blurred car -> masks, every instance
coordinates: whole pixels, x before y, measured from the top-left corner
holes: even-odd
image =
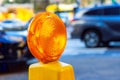
[[[17,29],[22,30],[24,28],[25,24],[25,23],[22,22],[22,21],[14,19],[9,19],[11,20],[5,20],[1,22],[0,23],[0,27],[1,25],[3,29],[6,30],[12,30],[10,29],[15,30]]]
[[[25,25],[26,30],[29,26],[33,18],[32,16],[27,22]]]
[[[86,47],[97,47],[101,45],[101,44],[105,46],[109,46],[109,42],[112,41],[120,41],[120,5],[106,5],[102,6],[99,6],[91,8],[84,9],[77,13],[71,23],[74,28],[73,32],[71,34],[73,38],[79,38],[85,42]]]
[[[18,28],[12,28],[15,26],[11,27],[0,26],[0,72],[10,71],[11,69],[14,70],[17,68],[18,68],[18,67],[14,67],[12,66],[17,64],[18,66],[19,64],[19,67],[20,68],[24,66],[25,65],[21,65],[21,67],[20,64],[26,63],[29,59],[33,58],[33,57],[30,52],[27,46],[26,38],[27,36],[27,29],[25,28],[19,30]],[[10,21],[5,21],[8,22]]]
[[[69,24],[69,20],[68,17],[69,13],[66,11],[56,11],[55,14],[57,14],[62,20],[66,26]]]

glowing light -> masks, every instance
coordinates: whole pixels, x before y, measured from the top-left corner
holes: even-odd
[[[60,18],[55,14],[48,12],[44,12],[37,14],[34,18],[29,27],[28,32],[27,43],[28,41],[28,46],[32,54],[39,60],[44,63],[46,63],[58,60],[59,59],[61,55],[64,50],[66,43],[67,36],[66,35],[66,29],[64,24]]]
[[[9,2],[14,2],[14,0],[9,0]]]

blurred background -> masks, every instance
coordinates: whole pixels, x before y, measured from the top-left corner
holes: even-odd
[[[67,38],[68,38],[66,47],[60,59],[60,61],[62,61],[66,63],[72,64],[74,68],[75,76],[76,80],[120,80],[120,70],[119,72],[120,66],[120,4],[120,0],[0,0],[0,80],[28,80],[28,69],[29,65],[33,63],[38,62],[38,60],[33,57],[30,52],[27,46],[26,40],[27,34],[27,29],[34,16],[35,15],[39,12],[47,11],[50,12],[57,14],[63,21],[66,26],[67,34]]]

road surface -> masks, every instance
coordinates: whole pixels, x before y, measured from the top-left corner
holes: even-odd
[[[80,39],[69,39],[67,43],[66,49],[65,50],[61,58],[60,57],[60,61],[62,61],[73,65],[74,69],[75,75],[76,80],[120,80],[120,70],[119,72],[120,66],[120,49],[119,47],[107,48],[106,47],[102,48],[85,48],[84,44],[83,43],[78,40]],[[27,70],[25,70],[23,71],[11,73],[0,74],[0,80],[28,80],[28,75]],[[32,63],[38,61],[35,59],[30,61],[27,63]]]

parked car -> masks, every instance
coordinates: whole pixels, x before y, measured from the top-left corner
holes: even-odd
[[[33,18],[32,16],[25,25],[26,30],[29,26]]]
[[[56,11],[55,14],[56,14],[61,18],[67,28],[68,24],[69,26],[69,16],[70,18],[69,14],[70,16],[70,11]]]
[[[10,29],[7,25],[6,27],[4,26],[0,26],[0,72],[13,71],[11,70],[15,71],[14,70],[22,68],[22,67],[26,65],[25,64],[29,59],[33,58],[33,57],[30,52],[27,46],[26,38],[27,36],[27,30],[26,28],[20,29],[16,28],[15,29],[13,25]],[[14,66],[17,65],[17,67]],[[23,63],[24,65],[22,65]]]
[[[112,41],[120,41],[120,5],[105,5],[103,6],[99,6],[91,8],[89,8],[82,10],[76,14],[74,19],[71,23],[74,28],[73,32],[71,33],[72,37],[77,38],[79,38],[85,42],[86,47],[97,47],[101,45],[102,44],[106,46],[109,46],[109,42]]]
[[[22,22],[22,21],[15,19],[7,19],[9,20],[5,20],[1,22],[0,23],[0,27],[1,25],[3,29],[6,30],[12,30],[10,29],[14,30],[18,29],[21,30],[25,27],[25,23]]]

